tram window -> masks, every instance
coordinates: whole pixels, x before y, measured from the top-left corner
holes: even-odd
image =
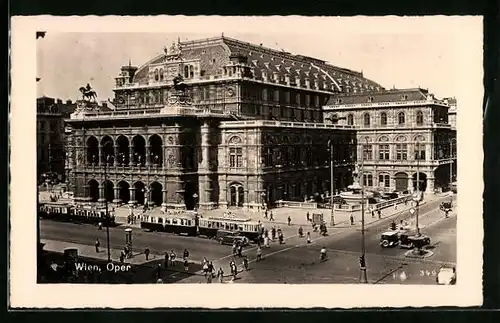
[[[163,224],[163,218],[158,218],[158,223]]]
[[[240,231],[243,231],[243,226],[238,226],[238,230]]]
[[[191,226],[191,220],[187,220],[187,225],[190,226]]]

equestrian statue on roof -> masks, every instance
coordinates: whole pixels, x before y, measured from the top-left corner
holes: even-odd
[[[85,102],[86,100],[87,99],[90,103],[91,99],[93,102],[96,102],[97,98],[97,94],[96,93],[91,87],[89,83],[86,83],[88,84],[84,87],[80,87],[79,90],[82,94],[82,98]]]

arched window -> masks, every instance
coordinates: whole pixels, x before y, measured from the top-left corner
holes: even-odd
[[[163,81],[164,77],[164,73],[163,69],[160,69],[159,74],[160,72],[159,77],[160,81]]]
[[[363,174],[363,185],[365,186],[369,186],[369,187],[373,186],[373,178],[372,174]]]
[[[155,73],[155,81],[158,81],[159,79],[159,74],[157,68],[154,73]]]
[[[189,76],[189,66],[185,65],[187,66],[184,66],[184,78],[188,78]]]
[[[380,122],[381,126],[386,126],[387,124],[387,114],[384,112],[382,112],[380,116]]]
[[[243,159],[242,148],[240,147],[242,143],[242,139],[238,136],[234,136],[230,138],[229,143],[230,146],[229,151],[229,164],[230,168],[239,168],[243,167]]]
[[[347,118],[347,121],[348,125],[354,125],[354,118],[352,114],[349,114]]]
[[[400,112],[399,114],[398,112],[398,124],[400,124],[400,125],[405,123],[405,116],[404,112]]]
[[[364,122],[364,126],[370,126],[370,117],[369,113],[365,113],[363,117]]]
[[[423,123],[423,115],[422,111],[418,111],[416,115],[416,121],[417,125],[422,125]]]

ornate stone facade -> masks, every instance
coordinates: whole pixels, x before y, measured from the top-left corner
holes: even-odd
[[[449,104],[444,101],[435,99],[433,95],[422,89],[409,89],[405,90],[393,90],[377,93],[339,96],[331,100],[325,110],[325,118],[344,118],[339,124],[355,125],[357,131],[358,153],[358,163],[364,162],[364,182],[366,186],[387,191],[412,191],[416,189],[417,177],[421,183],[420,190],[431,192],[449,188],[450,181],[456,179],[456,132],[448,122],[448,114]]]

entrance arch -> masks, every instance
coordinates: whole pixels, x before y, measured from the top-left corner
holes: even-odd
[[[114,185],[111,181],[107,180],[104,183],[104,193],[106,201],[111,202],[114,200]]]
[[[149,138],[150,150],[151,155],[150,158],[150,163],[153,165],[158,166],[162,166],[163,157],[162,148],[163,144],[162,143],[162,139],[157,134],[153,135]]]
[[[118,155],[117,157],[117,161],[118,165],[123,166],[128,166],[130,161],[129,160],[130,156],[129,155],[129,141],[127,137],[122,135],[121,135],[117,138],[116,142]]]
[[[97,202],[99,198],[99,185],[97,181],[93,179],[88,182],[89,189],[89,193],[90,201],[93,202]]]
[[[185,205],[187,210],[194,210],[196,202],[194,194],[198,194],[196,189],[196,185],[192,182],[190,181],[186,181],[184,185],[184,199]],[[197,198],[199,199],[199,195]]]
[[[162,186],[161,184],[157,182],[153,182],[150,186],[151,194],[151,202],[154,203],[155,206],[158,206],[162,204],[163,202]]]
[[[425,191],[427,187],[427,176],[425,173],[421,173],[420,171],[418,178],[419,177],[418,181],[420,182],[419,189],[420,192],[425,192]],[[415,173],[412,178],[413,180],[413,187],[416,192],[417,188],[417,173]]]
[[[407,191],[408,189],[408,177],[407,173],[401,172],[395,174],[395,183],[396,191],[401,192]]]
[[[229,188],[230,190],[230,196],[229,205],[235,207],[243,207],[244,201],[244,189],[242,184],[240,183],[232,183]]]
[[[89,165],[98,164],[98,141],[96,137],[92,136],[91,136],[87,139],[86,146],[86,152],[87,162]]]
[[[139,181],[134,184],[135,192],[135,199],[139,205],[143,205],[145,201],[145,194],[146,192],[145,185],[143,182]]]
[[[119,188],[119,198],[121,201],[121,202],[125,204],[129,202],[130,200],[130,189],[129,191],[130,185],[127,183],[129,182],[121,181],[117,184]]]

